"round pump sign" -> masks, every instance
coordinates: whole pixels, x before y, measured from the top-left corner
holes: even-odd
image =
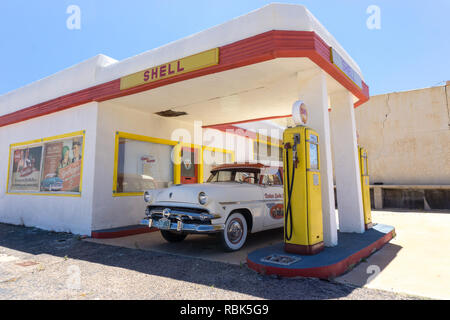
[[[295,125],[306,125],[308,120],[308,112],[306,106],[303,101],[299,100],[293,104],[292,109],[292,115]]]

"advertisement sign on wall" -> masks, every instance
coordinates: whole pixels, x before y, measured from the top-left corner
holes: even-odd
[[[13,157],[13,161],[10,188],[19,191],[38,191],[41,173],[41,168],[42,146],[35,147],[27,147],[14,150]]]
[[[12,170],[10,176],[9,191],[13,192],[24,191],[51,192],[80,192],[80,187],[82,164],[83,136],[77,136],[56,141],[51,141],[31,147],[22,147],[12,150],[11,154],[13,155],[12,164]]]
[[[77,138],[68,139],[57,142],[45,144],[44,168],[41,185],[41,191],[56,191],[79,192],[81,165],[81,161],[82,157],[81,153],[82,147],[82,137],[75,137]]]

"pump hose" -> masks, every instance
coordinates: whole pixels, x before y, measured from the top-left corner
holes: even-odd
[[[287,206],[285,212],[285,239],[289,241],[291,240],[293,232],[292,215],[291,200],[294,182],[295,174],[295,168],[293,165],[292,172],[292,181],[289,181],[289,150],[290,149],[286,148],[286,174],[287,182],[286,180],[287,185],[288,201]],[[287,228],[288,220],[289,218],[289,223],[290,227],[289,230],[289,234]]]

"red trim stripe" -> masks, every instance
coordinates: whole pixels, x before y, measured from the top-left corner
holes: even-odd
[[[262,62],[277,58],[298,57],[308,57],[356,96],[359,100],[354,107],[361,105],[369,99],[368,87],[364,82],[362,90],[335,66],[330,62],[330,47],[317,35],[313,32],[305,31],[283,31],[273,30],[224,46],[220,48],[219,64],[214,66],[135,87],[120,91],[120,79],[115,80],[56,98],[0,117],[0,127],[8,125],[78,106],[93,101],[100,102],[149,90],[177,82]]]
[[[311,277],[323,279],[328,279],[336,277],[346,272],[351,265],[354,265],[363,259],[371,255],[374,250],[378,250],[391,240],[395,234],[395,230],[393,230],[372,244],[337,263],[332,265],[312,268],[298,269],[294,269],[275,267],[267,266],[256,263],[247,258],[248,267],[260,273],[268,275],[272,274],[287,277]]]
[[[92,238],[101,239],[107,239],[123,237],[140,234],[154,232],[159,230],[155,228],[150,228],[143,226],[142,227],[136,228],[117,231],[110,231],[112,232],[104,231],[100,232],[94,231],[91,232],[91,236]]]
[[[293,116],[291,115],[285,115],[281,116],[274,116],[261,118],[245,120],[233,122],[219,124],[209,125],[202,126],[202,128],[216,128],[219,126],[228,126],[233,127],[233,125],[245,123],[256,122],[268,120],[278,119],[283,118],[287,118]]]

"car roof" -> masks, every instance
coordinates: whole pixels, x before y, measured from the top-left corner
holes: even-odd
[[[257,169],[259,170],[263,168],[269,168],[270,166],[265,165],[261,163],[255,163],[243,162],[241,163],[234,163],[224,164],[213,167],[212,171],[224,170],[229,169]]]

